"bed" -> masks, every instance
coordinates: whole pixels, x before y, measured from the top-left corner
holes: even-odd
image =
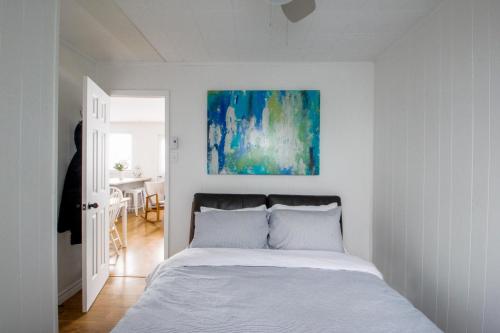
[[[160,264],[148,277],[146,290],[136,305],[131,308],[114,329],[116,333],[137,332],[441,332],[438,328],[404,298],[385,283],[381,274],[372,264],[349,254],[330,251],[224,248],[188,248]],[[264,205],[268,207],[278,204],[293,206],[302,205],[324,205],[334,202],[341,206],[340,198],[335,196],[246,195],[196,194],[193,203],[190,237],[191,242],[195,234],[195,214],[202,207],[211,207],[223,209],[234,209]]]

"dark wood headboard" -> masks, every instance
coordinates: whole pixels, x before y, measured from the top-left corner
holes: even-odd
[[[329,195],[293,195],[271,194],[267,196],[262,194],[225,194],[203,193],[196,193],[193,199],[191,215],[190,234],[189,241],[191,242],[194,236],[195,222],[195,212],[199,212],[201,206],[223,209],[235,209],[255,207],[262,205],[269,207],[275,204],[282,204],[291,206],[304,205],[324,205],[332,203],[336,203],[341,207],[341,200],[339,196]],[[342,230],[342,216],[340,219],[341,232]]]

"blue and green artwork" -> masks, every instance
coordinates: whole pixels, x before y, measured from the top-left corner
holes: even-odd
[[[272,175],[319,175],[320,161],[320,92],[316,90],[230,90],[226,91],[208,91],[207,108],[208,115],[207,136],[207,166],[209,174]]]

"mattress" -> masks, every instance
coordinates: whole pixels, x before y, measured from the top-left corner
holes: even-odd
[[[408,301],[385,283],[380,273],[372,264],[351,255],[324,251],[259,250],[237,249],[198,249],[192,248],[183,251],[160,264],[148,278],[146,290],[136,305],[131,308],[112,331],[116,333],[138,332],[342,332],[441,332],[438,328]]]

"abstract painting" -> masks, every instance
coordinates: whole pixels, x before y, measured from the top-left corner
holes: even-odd
[[[208,174],[271,175],[319,175],[320,160],[320,92],[316,90],[225,90],[221,91],[208,91],[207,104],[208,119],[207,130],[207,162]]]

